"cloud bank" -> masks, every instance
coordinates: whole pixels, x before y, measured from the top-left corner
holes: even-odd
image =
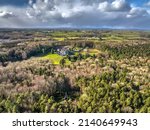
[[[33,0],[29,0],[27,6],[22,7],[16,6],[18,7],[8,5],[2,6],[0,8],[0,27],[101,27],[124,28],[141,28],[145,29],[149,28],[150,30],[150,16],[148,8],[134,6],[133,4],[128,2],[125,0]]]

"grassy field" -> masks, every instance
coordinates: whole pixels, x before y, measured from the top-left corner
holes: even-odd
[[[59,41],[64,41],[66,39],[62,37],[56,37],[52,39]]]
[[[55,65],[59,65],[61,60],[64,58],[65,58],[65,64],[69,65],[70,63],[71,65],[71,61],[70,61],[66,58],[64,57],[66,56],[62,56],[58,54],[52,54],[50,53],[42,57],[42,59],[47,59],[51,60],[51,62]],[[84,55],[88,53],[90,55],[96,55],[100,53],[100,51],[96,49],[86,49],[86,51],[84,50],[80,53],[83,55]],[[75,55],[78,55],[78,52],[76,52]]]
[[[86,51],[84,50],[81,52],[83,55],[87,53],[91,55],[96,55],[100,53],[100,51],[96,49],[87,49]]]
[[[74,40],[80,38],[78,37],[66,37],[68,38],[62,37],[54,37],[53,39],[57,41],[61,41],[70,40]]]
[[[45,59],[50,59],[51,60],[53,64],[58,65],[60,64],[60,59],[61,61],[64,57],[57,54],[52,54],[50,53],[48,54],[42,58]],[[66,64],[71,64],[71,62],[67,59],[65,60]]]

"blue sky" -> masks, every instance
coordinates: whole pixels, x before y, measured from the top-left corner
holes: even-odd
[[[144,5],[142,4],[148,3],[149,0],[126,0],[130,3],[133,3],[139,6]]]
[[[95,27],[101,28],[105,28],[128,29],[150,29],[150,0],[0,0],[0,27],[2,28],[6,27],[9,28],[24,28],[29,27],[34,28],[39,27],[44,28],[51,27],[55,28],[56,27],[76,27],[81,28],[88,27],[97,28]]]

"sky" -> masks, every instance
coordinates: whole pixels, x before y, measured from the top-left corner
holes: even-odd
[[[71,28],[103,28],[124,29],[146,29],[150,30],[150,0],[0,0],[0,28],[62,28],[66,27]]]

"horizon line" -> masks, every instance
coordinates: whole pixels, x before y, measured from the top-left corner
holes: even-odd
[[[140,28],[127,28],[129,29],[125,28],[111,28],[107,27],[109,28],[94,27],[0,27],[0,30],[5,29],[3,30],[7,29],[14,30],[12,29],[20,30],[25,29],[26,30],[30,29],[33,30],[31,29],[35,30],[33,29],[37,30],[35,29],[48,30],[63,30],[61,29],[68,30],[124,30],[129,31],[127,30],[132,31],[132,30],[135,31],[150,31],[150,29]]]

